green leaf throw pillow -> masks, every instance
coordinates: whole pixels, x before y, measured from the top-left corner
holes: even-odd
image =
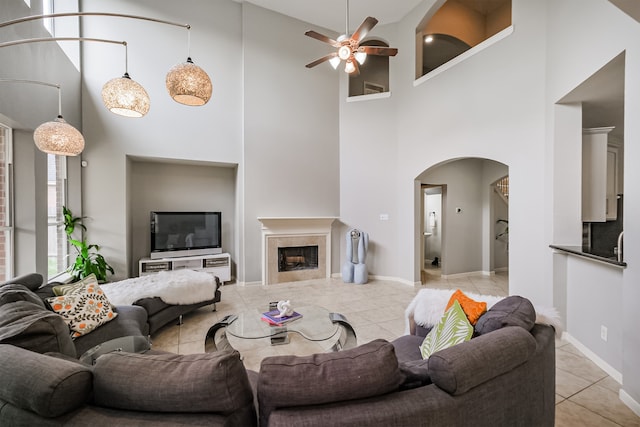
[[[453,304],[444,314],[440,320],[427,335],[420,347],[421,354],[423,359],[428,359],[433,353],[463,342],[470,340],[473,333],[473,327],[469,322],[466,315],[457,299]]]
[[[64,284],[56,286],[52,288],[54,295],[61,296],[70,294],[83,292],[87,285],[98,285],[97,277],[92,272],[91,274],[80,280],[76,282],[68,284]]]

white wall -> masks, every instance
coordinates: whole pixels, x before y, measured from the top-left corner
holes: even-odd
[[[14,165],[15,184],[14,202],[15,248],[14,276],[34,272],[47,276],[47,195],[46,155],[36,148],[33,139],[33,130],[42,123],[55,119],[58,114],[58,92],[56,88],[31,84],[0,82],[0,116],[5,116],[14,130]],[[66,121],[81,131],[80,74],[55,41],[10,46],[0,50],[0,78],[40,81],[60,85],[62,94],[62,113]],[[36,21],[14,25],[2,29],[2,42],[8,41],[50,36],[43,26],[42,21]],[[3,2],[0,11],[0,22],[42,13],[40,2],[32,1],[32,11],[21,1]],[[79,158],[68,158],[68,187],[70,194],[67,205],[79,213]],[[72,9],[75,2],[68,2],[67,6]],[[46,67],[41,64],[44,57],[47,61]]]
[[[257,217],[338,216],[340,175],[338,165],[338,86],[337,73],[327,63],[309,70],[303,66],[330,51],[327,45],[304,36],[305,31],[313,29],[327,35],[327,31],[244,2],[243,7],[244,93],[244,141],[243,152],[245,209],[241,220],[245,228],[244,248],[245,252],[244,262],[238,267],[245,270],[245,282],[261,281],[261,225]],[[333,272],[341,271],[337,260],[333,266]]]
[[[86,43],[83,47],[83,70],[85,77],[83,91],[83,120],[87,145],[82,155],[89,167],[82,169],[84,214],[92,218],[90,240],[101,245],[101,252],[116,270],[115,279],[128,277],[132,257],[129,241],[130,225],[127,204],[128,177],[127,156],[164,158],[171,162],[177,160],[215,162],[237,165],[242,161],[242,63],[241,8],[237,3],[230,1],[202,2],[139,1],[134,3],[121,0],[106,3],[92,0],[82,0],[83,10],[126,13],[191,24],[191,55],[194,62],[208,72],[213,82],[213,95],[209,103],[201,107],[190,107],[179,104],[169,98],[164,84],[165,74],[175,64],[186,60],[186,29],[131,19],[95,17],[84,18],[84,36],[128,41],[129,48],[129,74],[147,90],[151,99],[151,110],[144,118],[132,119],[114,115],[103,107],[100,93],[103,84],[112,78],[121,76],[124,71],[123,52],[120,46]],[[232,253],[234,261],[238,261],[239,253]],[[238,221],[236,217],[233,226],[238,230]]]
[[[550,2],[547,24],[549,37],[547,63],[548,147],[549,152],[560,154],[552,168],[554,174],[548,191],[558,204],[565,198],[574,199],[580,195],[579,179],[575,174],[575,164],[569,159],[579,159],[577,129],[573,136],[560,126],[560,135],[568,135],[568,138],[554,138],[554,131],[559,128],[555,123],[561,118],[576,122],[579,112],[577,107],[554,108],[553,104],[580,84],[621,52],[625,50],[625,158],[624,177],[625,187],[624,228],[625,232],[624,253],[629,266],[620,273],[622,283],[592,272],[590,267],[577,263],[552,262],[551,276],[560,287],[558,300],[566,299],[568,331],[612,367],[620,367],[623,380],[623,394],[635,400],[636,411],[640,411],[640,369],[636,363],[640,358],[640,343],[637,339],[637,303],[640,299],[640,268],[636,262],[640,257],[640,226],[633,219],[640,215],[640,188],[629,183],[640,181],[640,172],[635,165],[640,157],[637,141],[640,137],[640,124],[633,118],[640,114],[640,88],[636,77],[640,71],[640,25],[607,1],[591,1],[587,3],[575,0],[561,2]],[[579,309],[599,296],[609,308],[601,316],[622,316],[621,333],[622,346],[618,347],[615,341],[604,344],[598,341],[600,326]],[[579,211],[569,210],[569,214],[558,215],[559,210],[554,207],[553,228],[546,231],[548,236],[561,236],[568,241],[579,242],[580,222]],[[562,185],[556,184],[565,178],[570,178]],[[576,10],[580,10],[579,19],[576,19]],[[572,236],[563,230],[573,230]],[[615,302],[609,299],[618,295]],[[610,321],[602,317],[601,322]],[[598,32],[592,31],[597,26]]]

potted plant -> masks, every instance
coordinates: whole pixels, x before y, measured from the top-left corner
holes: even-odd
[[[76,249],[77,253],[74,263],[69,267],[69,271],[75,281],[79,280],[93,273],[99,282],[106,282],[107,271],[114,275],[114,270],[106,261],[102,255],[98,253],[100,246],[93,244],[88,244],[83,236],[81,240],[74,239],[72,235],[77,227],[81,227],[83,231],[87,231],[86,227],[82,222],[85,217],[75,217],[67,207],[63,205],[63,212],[65,231],[69,243]]]

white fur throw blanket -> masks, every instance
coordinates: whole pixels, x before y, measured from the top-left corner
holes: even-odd
[[[438,323],[445,311],[446,306],[451,296],[456,290],[440,289],[420,289],[405,311],[405,335],[409,334],[410,322],[412,316],[417,325],[427,327],[431,327]],[[553,326],[558,337],[562,334],[563,327],[558,311],[552,307],[542,307],[533,305],[536,311],[536,323],[547,324]],[[496,303],[504,298],[500,296],[484,295],[463,291],[463,293],[474,300],[487,303],[487,310]]]
[[[216,291],[216,284],[215,277],[209,273],[190,270],[163,271],[153,274],[100,285],[110,302],[114,305],[130,305],[139,299],[151,297],[160,297],[166,304],[181,305],[193,304],[213,299]]]

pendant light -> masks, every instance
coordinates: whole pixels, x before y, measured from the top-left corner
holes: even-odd
[[[37,148],[46,153],[57,155],[71,156],[75,156],[79,154],[83,151],[85,144],[84,138],[78,130],[66,122],[61,113],[62,104],[61,101],[61,89],[59,85],[39,81],[12,79],[7,79],[1,78],[0,82],[22,83],[35,84],[52,87],[58,89],[58,115],[56,119],[42,124],[35,129],[33,137]]]
[[[111,79],[103,85],[102,92],[102,99],[105,106],[109,111],[122,116],[138,118],[146,115],[150,108],[150,99],[145,89],[138,83],[131,79],[128,73],[128,47],[126,42],[123,42],[125,47],[125,72],[122,77]]]
[[[190,56],[190,26],[188,26],[188,54],[187,61],[176,65],[169,70],[166,77],[166,87],[169,94],[176,102],[186,105],[193,106],[200,106],[206,104],[212,96],[212,84],[211,80],[205,71],[201,68],[194,64]]]
[[[132,80],[128,74],[128,47],[126,41],[79,37],[49,37],[45,38],[37,38],[18,40],[8,42],[0,43],[1,48],[27,43],[61,41],[87,41],[107,43],[120,44],[125,47],[125,72],[123,77],[110,80],[103,86],[102,95],[104,105],[112,112],[116,114],[128,117],[142,117],[149,111],[150,105],[149,97],[145,89],[138,83]],[[7,25],[6,24],[0,24],[0,28]]]
[[[128,18],[142,20],[181,27],[187,29],[188,39],[188,53],[186,62],[176,65],[170,69],[166,76],[166,86],[170,96],[177,102],[185,105],[200,106],[206,104],[211,97],[212,91],[211,79],[202,68],[194,64],[190,56],[190,25],[173,22],[155,18],[127,14],[103,12],[66,12],[49,14],[28,16],[0,23],[0,28],[35,20],[48,19],[62,17],[74,17],[95,16]],[[141,85],[131,79],[126,71],[123,77],[110,80],[103,86],[102,95],[105,106],[111,111],[117,114],[129,117],[142,117],[148,112],[150,105],[148,94]],[[106,40],[79,38],[49,38],[46,40],[88,40],[114,42]],[[35,38],[28,41],[23,41],[4,43],[0,43],[0,48],[16,44],[35,41]],[[42,38],[36,41],[47,41]],[[121,42],[125,47],[127,42]]]

